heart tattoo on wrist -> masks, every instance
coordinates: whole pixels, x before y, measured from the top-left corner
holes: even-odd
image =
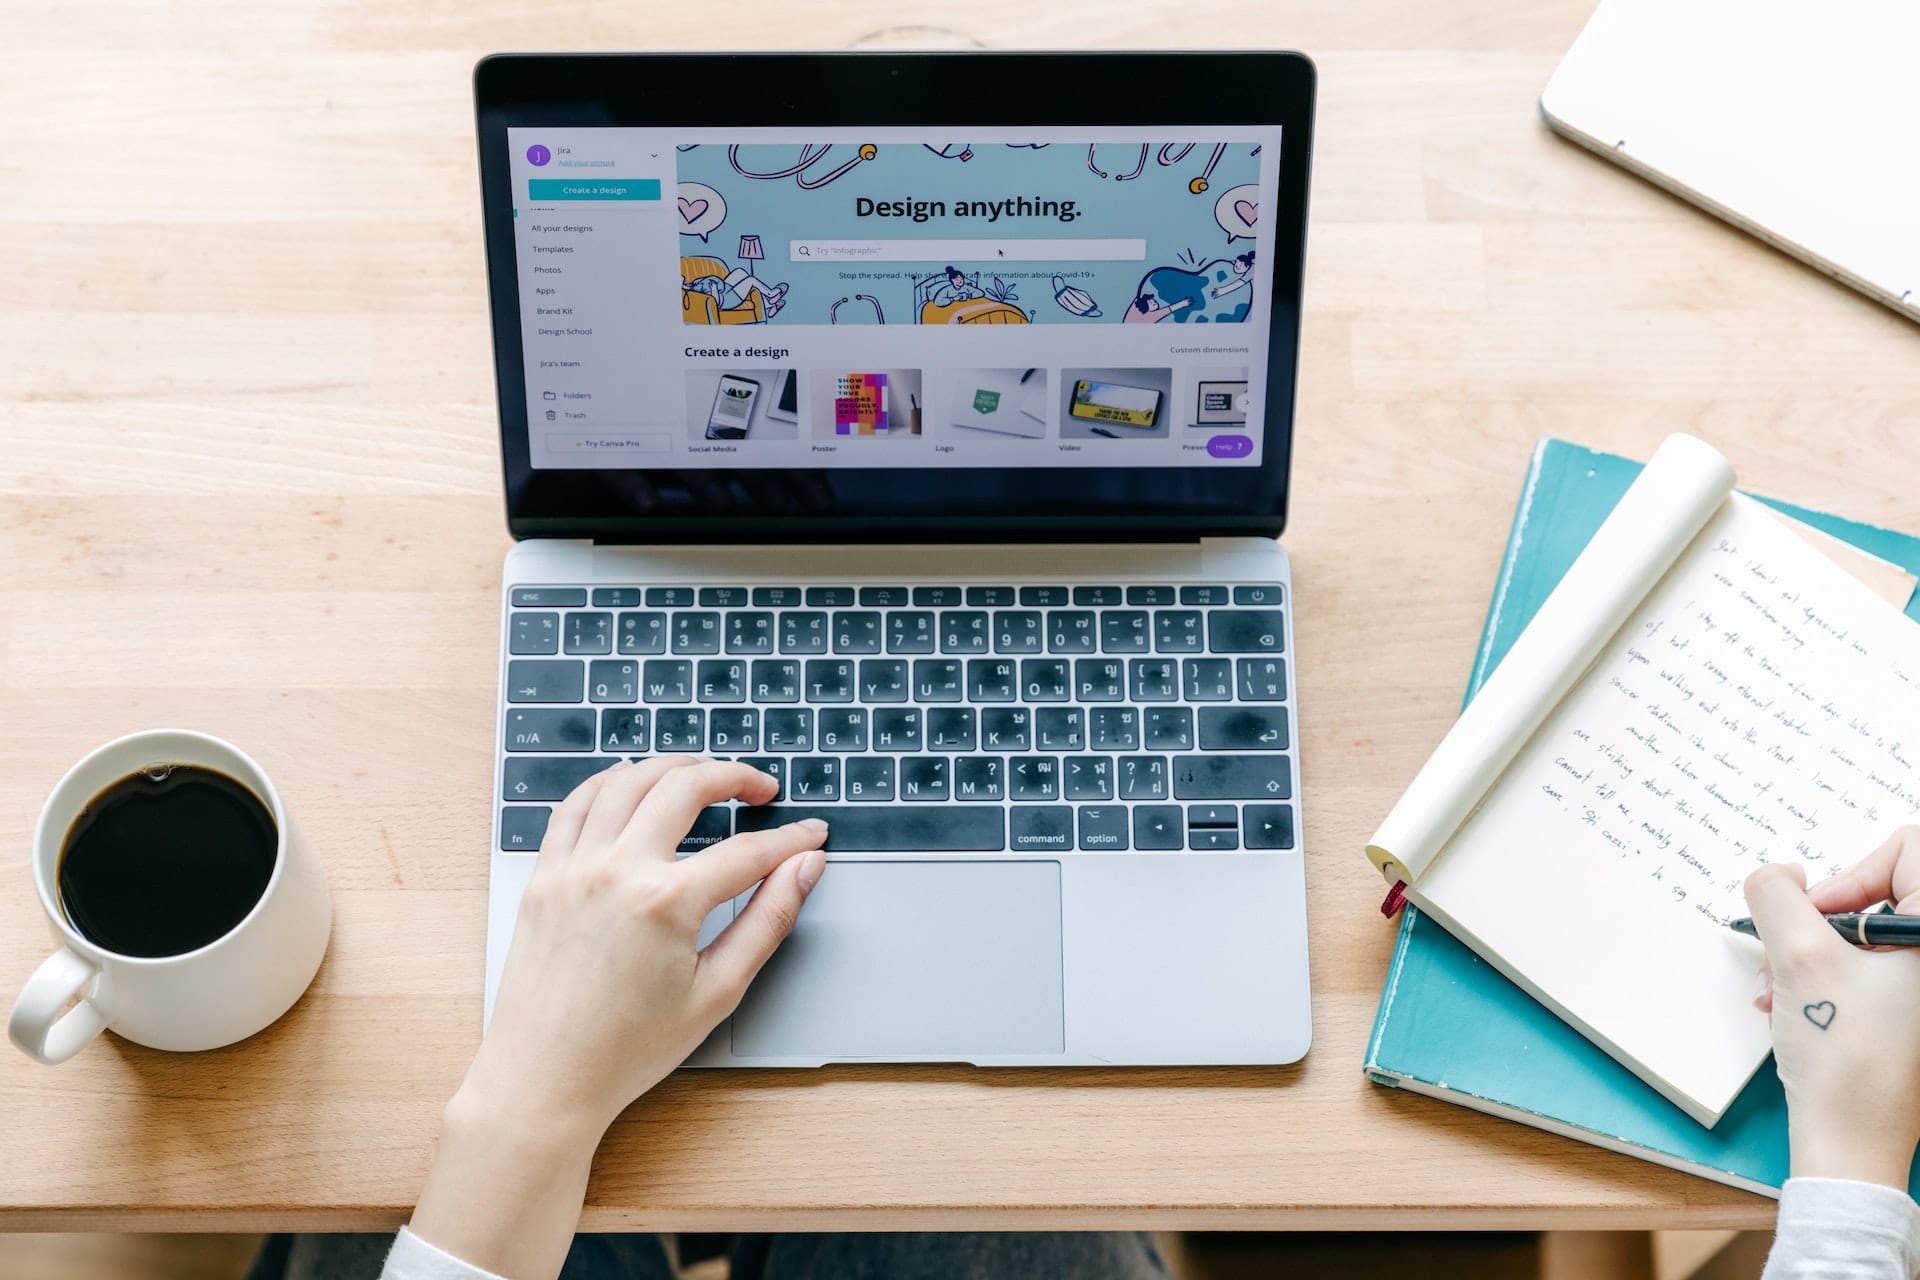
[[[1837,1005],[1830,1000],[1804,1005],[1803,1013],[1807,1020],[1817,1028],[1823,1031],[1829,1028],[1837,1013]]]

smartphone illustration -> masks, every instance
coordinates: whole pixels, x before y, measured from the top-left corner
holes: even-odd
[[[752,380],[732,375],[724,375],[719,379],[705,434],[708,440],[738,440],[746,438],[755,402],[760,391],[760,385]]]

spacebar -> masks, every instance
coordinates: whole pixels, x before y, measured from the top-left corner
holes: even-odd
[[[828,822],[827,852],[908,851],[912,852],[1001,851],[1005,847],[1004,812],[998,807],[966,807],[947,805],[876,805],[774,806],[738,809],[735,829],[740,832],[763,830],[812,817]]]

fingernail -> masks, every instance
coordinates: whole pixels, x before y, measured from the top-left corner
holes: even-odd
[[[810,893],[819,880],[824,871],[826,860],[824,852],[816,849],[804,855],[798,871],[798,884],[803,895]]]
[[[828,829],[827,822],[816,817],[810,817],[799,821],[795,824],[812,832],[824,835]]]

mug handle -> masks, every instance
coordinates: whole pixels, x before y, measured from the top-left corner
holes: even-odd
[[[43,1064],[54,1065],[70,1059],[105,1027],[109,1019],[88,994],[62,1017],[61,1010],[100,976],[98,968],[65,946],[48,957],[26,983],[15,1002],[8,1023],[8,1036],[21,1050]]]

